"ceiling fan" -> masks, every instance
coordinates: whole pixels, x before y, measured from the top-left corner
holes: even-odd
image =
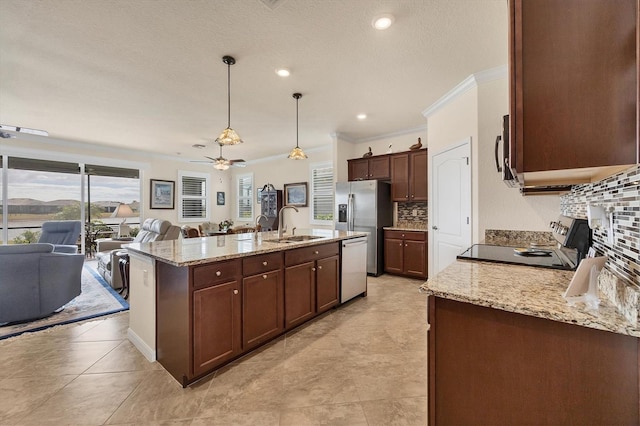
[[[49,136],[47,131],[40,130],[21,127],[0,124],[0,138],[13,138],[17,137],[14,134],[3,131],[6,130],[21,133],[26,133],[41,136]]]
[[[231,160],[224,158],[222,154],[222,149],[223,145],[219,144],[220,149],[220,153],[219,157],[214,158],[206,156],[210,161],[200,160],[196,160],[191,162],[199,162],[212,163],[214,168],[221,170],[227,170],[230,166],[237,167],[246,167],[245,160],[241,159],[237,159]]]

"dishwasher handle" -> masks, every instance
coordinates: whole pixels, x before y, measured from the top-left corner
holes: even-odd
[[[349,240],[344,240],[342,244],[343,247],[359,245],[366,244],[367,242],[367,240],[365,236],[364,238],[360,238]]]

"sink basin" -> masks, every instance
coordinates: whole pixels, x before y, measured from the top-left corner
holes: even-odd
[[[300,242],[312,240],[320,238],[322,238],[321,236],[303,235],[296,235],[294,236],[284,237],[284,238],[264,240],[265,242],[280,243],[287,243]]]

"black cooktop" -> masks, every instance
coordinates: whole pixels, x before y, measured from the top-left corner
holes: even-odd
[[[508,264],[522,265],[564,270],[571,270],[572,266],[564,262],[555,250],[551,249],[532,249],[513,247],[481,244],[477,244],[472,246],[464,252],[456,257],[457,259],[470,260],[476,260]]]

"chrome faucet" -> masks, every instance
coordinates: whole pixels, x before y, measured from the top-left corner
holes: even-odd
[[[255,219],[256,233],[258,230],[259,225],[260,227],[260,223],[259,222],[261,218],[268,220],[268,219],[265,215],[261,214],[259,214]]]
[[[286,232],[286,225],[284,225],[283,214],[284,210],[289,208],[293,209],[297,212],[299,212],[299,210],[294,206],[286,205],[281,208],[278,215],[279,222],[278,231],[278,237],[279,239],[283,237],[284,232]]]

